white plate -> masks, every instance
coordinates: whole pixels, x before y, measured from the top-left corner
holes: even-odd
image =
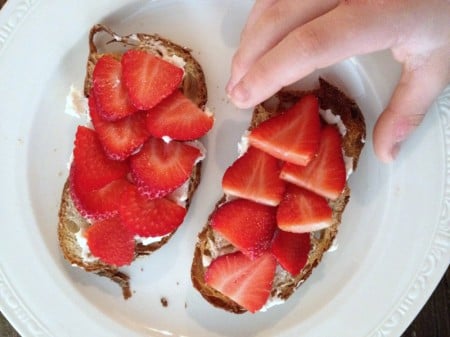
[[[189,273],[195,238],[220,192],[220,177],[236,155],[236,144],[250,117],[250,111],[238,111],[227,101],[224,91],[231,56],[239,38],[239,33],[252,2],[239,0],[231,1],[83,1],[9,0],[0,14],[0,151],[2,162],[0,166],[1,187],[0,206],[0,308],[23,336],[299,336],[399,336],[424,304],[447,267],[450,259],[450,154],[449,87],[432,107],[422,126],[406,144],[394,165],[386,166],[376,161],[369,136],[360,161],[359,170],[351,178],[352,195],[338,237],[338,250],[328,254],[309,280],[286,304],[260,314],[233,315],[212,307],[192,288]],[[148,258],[139,259],[129,270],[132,277],[133,298],[124,302],[118,287],[107,280],[83,272],[68,265],[59,252],[56,234],[57,215],[61,190],[67,175],[66,164],[71,150],[76,121],[63,114],[66,95],[71,84],[82,87],[87,53],[87,35],[91,25],[99,22],[105,23],[121,34],[136,32],[157,32],[191,48],[205,70],[209,92],[209,107],[216,112],[217,124],[205,140],[209,154],[203,166],[203,179],[186,222],[169,244]],[[386,103],[398,77],[399,69],[386,52],[349,60],[320,72],[355,98],[364,111],[370,136],[375,119]],[[167,308],[160,305],[162,296],[168,300]]]

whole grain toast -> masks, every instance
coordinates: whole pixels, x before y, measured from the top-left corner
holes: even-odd
[[[182,58],[184,62],[184,75],[181,87],[182,92],[203,110],[207,100],[207,89],[204,74],[200,65],[192,55],[189,49],[178,45],[158,35],[139,33],[123,36],[118,35],[106,26],[98,24],[92,27],[89,36],[89,51],[84,84],[84,95],[88,97],[93,81],[93,70],[98,59],[106,53],[113,54],[118,57],[127,50],[133,48],[145,50],[161,56]],[[80,215],[71,198],[67,179],[63,189],[59,213],[58,234],[59,243],[64,256],[72,265],[77,266],[87,271],[109,278],[120,286],[125,299],[131,296],[129,276],[122,272],[115,266],[104,263],[99,260],[86,260],[83,256],[83,252],[77,240],[77,232],[89,226],[89,222]],[[136,244],[135,251],[135,258],[144,255],[148,255],[160,248],[173,236],[174,232],[157,241],[147,245],[140,243]],[[188,195],[185,205],[188,210],[193,195],[201,179],[201,160],[194,167],[189,180]],[[100,39],[105,42],[100,43]]]
[[[310,92],[290,91],[281,91],[272,98],[254,108],[249,131],[262,122],[278,114],[296,102],[300,97],[311,93],[317,96],[319,100],[320,108],[324,110],[330,109],[335,115],[339,115],[347,130],[342,143],[345,156],[353,158],[352,163],[352,170],[356,169],[360,154],[363,147],[366,133],[364,118],[356,103],[334,86],[322,79],[319,79],[319,88]],[[277,270],[276,276],[272,286],[271,297],[275,299],[287,300],[310,275],[312,271],[320,262],[324,254],[331,246],[338,230],[343,212],[350,198],[350,190],[347,184],[341,195],[335,201],[329,201],[332,211],[332,224],[327,228],[310,234],[312,247],[309,253],[307,264],[295,278],[283,270]],[[234,313],[242,313],[247,312],[244,308],[220,292],[205,283],[205,271],[204,260],[211,260],[217,257],[219,250],[222,254],[234,251],[234,247],[219,234],[211,228],[210,222],[213,211],[203,229],[199,234],[195,249],[191,271],[191,278],[194,286],[206,300],[215,306]],[[215,210],[227,199],[223,196],[216,204]]]

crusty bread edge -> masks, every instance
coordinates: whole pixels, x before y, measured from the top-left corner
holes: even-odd
[[[207,91],[204,73],[199,63],[191,54],[190,50],[157,35],[139,33],[126,36],[120,36],[104,25],[98,24],[92,27],[89,36],[89,50],[84,87],[84,95],[88,98],[92,83],[92,74],[97,61],[107,50],[110,43],[120,43],[126,48],[139,48],[159,54],[155,46],[162,46],[169,56],[176,55],[184,59],[186,65],[181,90],[194,102],[204,110],[207,99]],[[70,196],[69,179],[67,179],[63,188],[59,213],[58,230],[58,239],[60,247],[65,259],[72,265],[108,278],[115,282],[121,287],[124,299],[130,298],[131,293],[129,276],[122,272],[115,266],[104,263],[99,260],[93,261],[84,261],[81,255],[81,248],[77,242],[76,234],[81,228],[85,228],[90,225],[77,211]],[[161,240],[147,245],[137,244],[135,250],[135,258],[150,254],[165,245],[177,231],[173,231],[170,235],[164,236]],[[188,194],[186,202],[186,209],[188,209],[194,193],[201,181],[201,162],[197,162],[189,179]],[[104,46],[98,47],[95,42],[96,34],[105,33],[111,40]]]
[[[277,114],[287,106],[293,104],[299,97],[312,93],[318,96],[321,109],[331,109],[335,114],[340,116],[347,130],[343,140],[343,149],[346,156],[353,158],[353,170],[355,170],[365,141],[366,133],[364,118],[357,104],[334,86],[322,79],[319,79],[320,88],[308,92],[292,91],[283,91],[277,94],[275,99],[278,103],[274,106],[268,101],[256,107],[253,113],[249,131],[263,121]],[[344,210],[349,200],[350,190],[347,184],[338,199],[329,203],[333,210],[332,217],[332,223],[328,228],[311,234],[312,247],[306,265],[297,277],[292,277],[286,272],[282,282],[275,281],[271,295],[286,301],[311,274],[313,270],[320,262],[324,254],[331,246],[336,236]],[[244,308],[223,294],[206,284],[204,280],[205,269],[203,265],[203,255],[209,255],[209,244],[215,240],[215,234],[210,225],[211,214],[206,224],[198,236],[191,269],[191,279],[194,286],[206,300],[214,306],[238,314],[246,312]],[[226,200],[224,195],[216,205],[215,209]]]

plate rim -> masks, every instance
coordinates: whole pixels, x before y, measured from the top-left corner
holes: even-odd
[[[448,85],[439,96],[433,104],[439,114],[439,118],[443,133],[444,149],[446,154],[444,162],[445,164],[444,170],[445,174],[442,202],[438,225],[423,263],[417,269],[418,271],[412,281],[410,286],[403,294],[394,309],[380,323],[369,336],[374,337],[385,337],[390,335],[395,332],[402,320],[406,320],[411,323],[415,316],[412,309],[413,305],[417,305],[421,297],[425,297],[426,299],[421,307],[425,304],[439,282],[448,267],[443,263],[441,268],[436,268],[439,260],[450,259],[450,162],[450,85]],[[437,279],[436,274],[442,275]]]
[[[425,297],[427,299],[443,274],[437,268],[439,261],[450,255],[449,243],[450,231],[448,224],[450,220],[450,98],[450,85],[442,93],[434,104],[439,112],[439,118],[443,133],[445,156],[445,181],[444,192],[438,226],[431,243],[424,262],[418,267],[418,271],[411,283],[410,287],[405,291],[391,312],[387,314],[370,336],[382,337],[390,335],[398,330],[399,324],[410,318],[414,318],[413,307]],[[23,299],[9,281],[0,263],[0,308],[2,312],[16,329],[25,335],[29,333],[34,336],[50,335],[48,330],[35,313],[28,309]],[[0,57],[7,47],[15,32],[40,0],[9,0],[0,12]],[[445,270],[445,264],[441,264],[441,269]],[[437,274],[441,275],[438,279]]]

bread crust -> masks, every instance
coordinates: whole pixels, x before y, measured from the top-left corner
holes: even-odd
[[[106,53],[113,53],[118,59],[125,50],[134,48],[141,49],[154,53],[160,56],[164,53],[170,57],[174,55],[182,58],[185,62],[184,68],[185,72],[181,88],[184,94],[204,110],[207,99],[207,89],[204,74],[200,65],[191,54],[190,50],[157,35],[138,33],[125,36],[120,36],[104,25],[98,24],[92,27],[89,36],[89,53],[86,68],[86,74],[84,84],[84,96],[88,97],[93,81],[93,70],[98,59]],[[77,241],[76,234],[79,230],[89,226],[89,222],[81,216],[75,207],[70,195],[68,178],[63,188],[59,213],[58,232],[58,240],[65,259],[73,265],[81,268],[88,272],[92,272],[110,279],[115,282],[121,287],[124,299],[131,297],[130,281],[129,276],[122,272],[115,266],[104,263],[99,260],[87,261],[82,257],[82,250]],[[175,231],[159,240],[148,245],[136,244],[134,258],[145,255],[149,255],[166,244],[175,233]],[[188,209],[193,195],[201,180],[201,162],[197,162],[189,179],[188,196],[186,203],[186,209]],[[108,40],[102,45],[96,42],[99,34]],[[115,50],[112,46],[120,48]]]
[[[312,93],[318,97],[320,108],[324,110],[331,109],[335,115],[339,115],[347,130],[343,140],[343,150],[345,155],[353,158],[353,170],[355,170],[365,141],[366,131],[364,117],[356,103],[334,86],[323,79],[319,79],[319,88],[308,92],[294,91],[281,91],[272,98],[254,108],[249,131],[262,122],[278,114],[296,102],[302,96]],[[325,252],[330,248],[337,233],[343,212],[350,198],[350,190],[347,184],[340,196],[334,201],[329,201],[332,211],[332,224],[327,228],[310,234],[312,246],[305,266],[297,276],[293,277],[288,272],[278,271],[271,292],[271,296],[286,301],[311,274],[313,270],[320,262]],[[206,268],[203,263],[204,258],[213,259],[215,253],[219,249],[232,252],[234,248],[222,237],[211,228],[210,224],[211,214],[206,224],[198,236],[191,269],[191,279],[194,286],[206,300],[214,306],[238,314],[246,312],[244,308],[223,294],[206,284],[204,277]],[[225,196],[222,196],[212,213],[225,201]]]

